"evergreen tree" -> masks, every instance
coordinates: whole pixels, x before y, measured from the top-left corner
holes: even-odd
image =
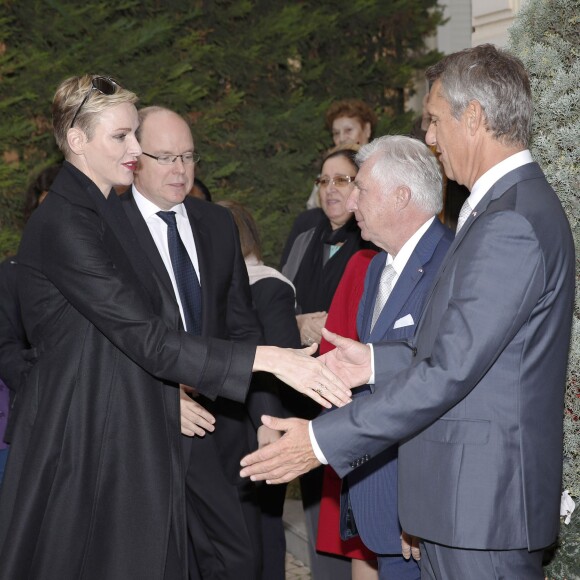
[[[577,255],[580,255],[580,201],[577,139],[580,129],[580,91],[578,83],[580,76],[580,19],[577,0],[530,0],[520,12],[510,32],[511,50],[522,59],[530,73],[534,104],[534,115],[532,153],[545,172],[548,179],[560,197],[571,224]],[[564,463],[563,488],[569,490],[578,505],[571,524],[562,526],[558,550],[554,559],[547,570],[550,578],[576,578],[580,576],[580,483],[580,286],[577,285],[568,373],[564,420]]]
[[[2,88],[0,103],[0,143],[3,159],[0,171],[0,226],[18,225],[17,199],[31,175],[58,158],[50,129],[50,102],[57,84],[67,76],[89,72],[111,75],[140,96],[140,105],[162,104],[188,115],[202,160],[196,171],[217,198],[233,198],[247,205],[255,214],[261,228],[267,261],[275,265],[292,220],[303,208],[324,150],[332,144],[323,123],[323,113],[333,99],[359,97],[373,106],[380,118],[379,133],[408,131],[413,113],[404,109],[416,76],[440,56],[426,48],[424,40],[443,19],[435,0],[336,0],[332,2],[252,0],[196,0],[189,2],[123,0],[119,3],[81,2],[77,0],[0,0],[3,15],[0,19],[0,69]]]

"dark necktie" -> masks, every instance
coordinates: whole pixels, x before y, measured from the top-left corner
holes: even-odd
[[[160,211],[156,214],[168,225],[167,232],[168,248],[184,315],[187,331],[194,335],[201,335],[201,290],[199,280],[193,265],[177,229],[175,211]]]

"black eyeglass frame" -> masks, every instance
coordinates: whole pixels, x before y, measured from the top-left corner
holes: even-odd
[[[111,95],[115,93],[118,87],[121,88],[119,84],[113,79],[109,77],[97,76],[91,80],[91,87],[77,109],[71,123],[70,128],[73,128],[76,120],[82,108],[87,101],[93,90],[96,90],[105,95]]]
[[[142,151],[142,154],[150,158],[154,159],[161,165],[172,165],[176,162],[177,158],[181,158],[181,160],[184,165],[189,164],[184,161],[184,155],[192,154],[192,164],[198,163],[201,158],[200,154],[197,152],[188,152],[183,154],[177,155],[173,154],[169,154],[158,156],[153,155]],[[173,158],[169,163],[163,163],[158,160],[162,159],[164,158]]]

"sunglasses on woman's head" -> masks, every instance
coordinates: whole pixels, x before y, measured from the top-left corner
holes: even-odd
[[[92,85],[77,110],[71,123],[70,128],[74,126],[77,116],[88,99],[93,90],[97,90],[104,95],[110,95],[114,94],[120,85],[113,79],[109,77],[97,76],[92,79]]]

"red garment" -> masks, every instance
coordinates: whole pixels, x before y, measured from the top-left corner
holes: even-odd
[[[367,548],[358,537],[343,541],[340,537],[339,527],[340,517],[340,498],[341,480],[331,467],[327,466],[324,471],[324,477],[318,527],[316,549],[320,551],[361,560],[376,560],[376,555]],[[377,252],[370,250],[361,250],[353,255],[349,261],[335,293],[327,317],[326,328],[342,336],[358,340],[356,322],[358,307],[364,288],[364,279],[370,262]],[[331,351],[334,347],[323,338],[320,345],[320,354]]]

